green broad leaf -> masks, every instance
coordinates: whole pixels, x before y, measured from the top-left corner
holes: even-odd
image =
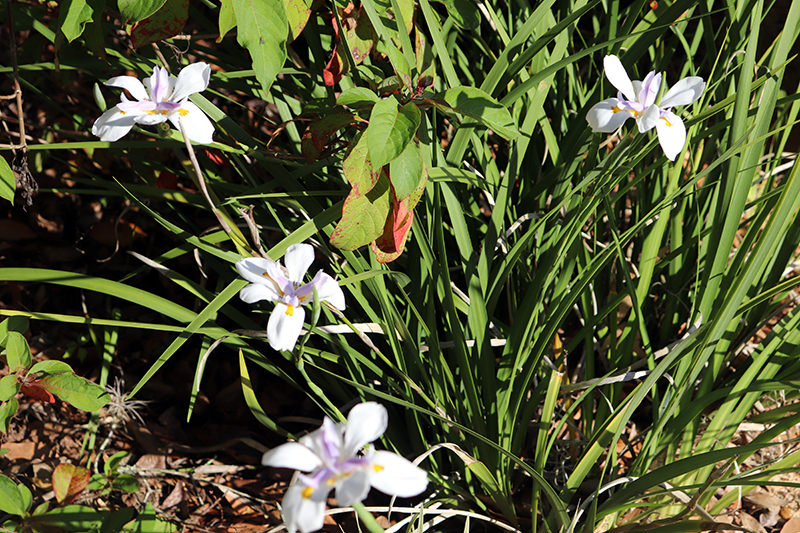
[[[63,35],[70,43],[83,34],[85,25],[92,20],[94,11],[92,5],[86,0],[67,0],[59,5],[59,26]]]
[[[181,33],[188,19],[189,0],[168,0],[153,14],[135,24],[131,31],[131,42],[136,49],[161,40],[167,39]]]
[[[28,368],[31,364],[31,355],[29,346],[25,338],[21,333],[14,331],[8,331],[6,341],[6,356],[10,371],[14,373],[21,369]]]
[[[13,205],[14,198],[16,187],[16,182],[14,173],[5,158],[0,157],[0,197],[1,197],[7,200]]]
[[[17,485],[17,489],[21,497],[26,514],[31,507],[33,502],[33,497],[31,492],[25,484],[19,483]]]
[[[111,476],[115,474],[119,466],[120,462],[130,455],[130,452],[125,451],[121,451],[114,454],[105,462],[104,467],[104,471],[107,476]]]
[[[386,29],[393,33],[392,38],[397,36],[393,34],[399,31],[398,29],[391,0],[374,0],[374,4],[380,16],[381,21]],[[414,0],[398,0],[401,15],[405,24],[405,30],[407,34],[410,33],[413,27],[414,11],[415,4]]]
[[[165,4],[167,0],[117,0],[118,8],[124,20],[128,23],[134,23],[149,17],[161,8]]]
[[[17,486],[11,479],[0,473],[0,511],[19,516],[24,516],[27,510],[24,499]]]
[[[45,513],[30,517],[25,521],[38,530],[51,530],[55,528],[62,531],[81,533],[93,531],[99,531],[110,514],[108,511],[98,511],[86,506],[73,504],[59,507],[55,507]]]
[[[398,157],[391,161],[389,168],[389,175],[396,196],[398,200],[403,200],[412,194],[417,188],[423,173],[423,164],[420,146],[412,140]]]
[[[364,87],[353,87],[342,92],[337,99],[336,104],[356,109],[360,108],[369,107],[380,101],[380,99],[374,91]]]
[[[217,44],[221,42],[226,34],[231,30],[236,27],[237,23],[233,6],[233,0],[221,0],[221,4],[219,14],[218,29],[219,27],[219,36],[216,40]]]
[[[1,404],[0,405],[0,434],[7,433],[11,418],[16,414],[18,407],[18,401],[14,396],[11,399]]]
[[[476,3],[471,0],[442,0],[447,10],[449,15],[457,26],[463,29],[470,30],[477,28],[480,23],[480,13]]]
[[[106,476],[99,474],[93,474],[91,477],[87,486],[87,490],[92,491],[97,491],[102,489],[106,487],[108,481]]]
[[[16,374],[9,374],[0,379],[0,402],[5,402],[14,397],[19,392],[20,384],[18,383]]]
[[[518,131],[509,111],[499,102],[483,91],[474,87],[458,86],[447,90],[440,96],[448,108],[456,112],[475,119],[505,139],[512,140],[518,136]]]
[[[29,328],[29,319],[24,316],[11,316],[0,323],[0,347],[5,347],[7,333],[10,331],[16,331],[23,334]]]
[[[173,533],[177,531],[175,525],[168,521],[162,519],[158,517],[152,504],[148,503],[145,509],[141,511],[134,527],[132,531],[136,533]]]
[[[66,372],[72,373],[74,372],[70,365],[62,361],[52,360],[36,362],[28,371],[29,375],[38,373],[49,374],[54,374]]]
[[[98,410],[109,402],[110,398],[107,392],[100,386],[80,376],[70,372],[44,376],[37,381],[37,385],[77,408],[83,410],[93,412]]]
[[[70,502],[82,492],[84,491],[88,484],[90,479],[90,471],[83,467],[74,465],[67,463],[61,463],[53,469],[52,478],[52,484],[56,499],[59,503]]]
[[[420,123],[421,118],[420,111],[414,103],[409,103],[398,109],[399,104],[394,95],[374,105],[366,132],[367,142],[372,165],[377,168],[389,163],[401,153],[413,138]]]
[[[288,23],[283,0],[232,0],[236,20],[238,24],[237,40],[243,47],[247,48],[252,58],[252,64],[257,79],[267,94],[286,58],[286,42],[288,34]]]
[[[342,217],[331,235],[330,242],[335,246],[343,250],[352,250],[372,242],[383,233],[385,224],[391,209],[391,190],[389,181],[385,173],[381,173],[377,183],[366,193],[360,193],[354,188],[345,200],[342,210]]]
[[[388,56],[396,74],[409,91],[413,92],[413,88],[411,72],[411,67],[401,51],[390,43],[384,43],[384,51]]]
[[[289,37],[289,41],[294,41],[302,32],[310,17],[311,9],[310,3],[305,0],[283,0],[286,16],[288,21]]]
[[[120,490],[125,492],[132,493],[139,491],[140,486],[137,479],[133,476],[128,474],[124,474],[118,476],[114,478],[111,484],[112,488],[116,490]]]

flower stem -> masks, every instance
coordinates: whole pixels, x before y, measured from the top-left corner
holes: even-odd
[[[361,502],[355,502],[352,506],[360,519],[369,532],[374,533],[384,533],[384,529],[380,526],[374,517]]]

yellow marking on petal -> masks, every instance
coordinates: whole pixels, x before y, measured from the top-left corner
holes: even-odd
[[[304,499],[307,499],[311,497],[314,491],[315,490],[311,487],[306,487],[302,490],[301,494]]]
[[[126,115],[127,113],[128,112],[120,111],[118,112],[122,115]]]
[[[181,116],[185,116],[189,114],[189,111],[186,109],[182,108],[178,110],[179,115]]]
[[[613,113],[617,113],[622,111],[622,109],[615,105],[611,109]]]
[[[381,465],[377,464],[373,464],[372,466],[374,471],[376,472],[380,472],[386,469]]]
[[[294,306],[292,305],[287,305],[287,309],[285,313],[288,316],[293,316],[294,312]]]
[[[666,117],[659,117],[666,123],[667,127],[672,127],[672,124],[668,121]]]
[[[156,113],[156,111],[152,110],[148,110],[144,112],[148,115],[152,115]]]

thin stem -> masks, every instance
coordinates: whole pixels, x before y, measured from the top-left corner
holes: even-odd
[[[201,170],[194,151],[185,129],[182,118],[179,119],[180,130],[184,140],[198,183],[202,193],[223,230],[231,237],[231,228],[214,204],[210,196]]]

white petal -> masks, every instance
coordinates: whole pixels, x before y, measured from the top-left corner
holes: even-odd
[[[705,87],[705,81],[700,77],[693,76],[679,80],[673,87],[669,89],[662,99],[660,105],[663,108],[667,108],[680,105],[686,105],[695,101],[701,97]]]
[[[343,457],[351,457],[366,444],[374,441],[384,433],[388,425],[388,412],[384,406],[376,402],[364,402],[356,405],[349,411],[346,425],[342,453]]]
[[[185,101],[179,109],[169,115],[169,119],[176,128],[180,130],[180,122],[182,122],[189,140],[195,143],[202,144],[209,144],[213,142],[212,138],[215,128],[210,120],[196,105],[189,101]]]
[[[356,502],[362,501],[366,496],[369,491],[370,485],[370,474],[365,470],[359,470],[353,472],[342,480],[336,487],[336,497],[338,506],[349,506]]]
[[[271,314],[267,327],[267,333],[270,346],[277,351],[289,351],[294,348],[303,326],[305,312],[302,307],[296,306],[288,306],[280,301],[275,307]]]
[[[281,296],[275,288],[273,284],[251,283],[239,291],[239,296],[242,301],[249,304],[264,300],[271,301],[276,301],[280,300]]]
[[[334,423],[330,418],[325,416],[321,427],[300,438],[299,442],[315,452],[325,462],[334,463],[339,459],[342,442],[343,424]]]
[[[661,110],[658,106],[654,105],[646,109],[640,116],[635,119],[640,133],[643,133],[655,127],[659,117]]]
[[[103,83],[107,86],[116,87],[128,90],[131,95],[138,100],[148,100],[149,96],[147,91],[141,81],[134,77],[130,76],[118,76],[110,79]]]
[[[330,489],[326,487],[321,487],[315,490],[307,497],[309,488],[301,483],[294,483],[288,489],[282,502],[282,513],[285,524],[289,533],[301,532],[306,533],[318,530],[323,527],[327,495]]]
[[[187,66],[180,71],[172,93],[169,99],[173,102],[179,102],[190,95],[204,90],[208,87],[211,71],[209,64],[199,62]]]
[[[619,108],[619,100],[616,98],[609,98],[594,105],[588,112],[586,117],[592,131],[610,133],[616,131],[631,115],[626,111]]]
[[[150,126],[154,125],[159,124],[167,120],[168,116],[159,112],[155,111],[147,111],[147,112],[136,114],[135,119],[136,123]]]
[[[153,73],[149,79],[148,88],[151,98],[155,102],[160,102],[165,101],[169,93],[170,85],[169,79],[170,77],[168,71],[164,68],[157,66],[154,69]]]
[[[307,447],[297,442],[288,442],[264,453],[262,459],[262,465],[283,468],[289,468],[306,472],[313,470],[322,465],[322,460]]]
[[[682,150],[686,140],[686,130],[683,121],[676,115],[670,111],[665,111],[663,116],[656,122],[656,128],[660,144],[667,158],[673,161]]]
[[[311,245],[303,243],[298,243],[288,247],[283,260],[287,270],[289,280],[296,283],[301,283],[307,271],[314,259],[314,250]]]
[[[92,134],[100,137],[101,141],[112,142],[118,140],[130,131],[135,122],[136,115],[128,113],[124,113],[115,106],[104,113],[95,121],[92,127]]]
[[[345,297],[343,292],[337,281],[327,274],[320,270],[316,274],[311,283],[317,290],[320,301],[326,301],[338,310],[345,310]],[[313,300],[313,292],[311,297]]]
[[[616,88],[630,101],[636,101],[636,94],[630,79],[618,57],[613,55],[607,55],[604,59],[604,69],[609,82]]]
[[[268,265],[275,262],[269,259],[256,257],[248,257],[236,262],[235,266],[240,275],[245,279],[253,283],[268,283],[269,279],[263,275],[268,271]]]
[[[400,497],[410,497],[418,495],[427,488],[427,473],[403,457],[391,452],[381,450],[374,453],[371,465],[371,475],[370,482],[373,487],[387,494]]]

